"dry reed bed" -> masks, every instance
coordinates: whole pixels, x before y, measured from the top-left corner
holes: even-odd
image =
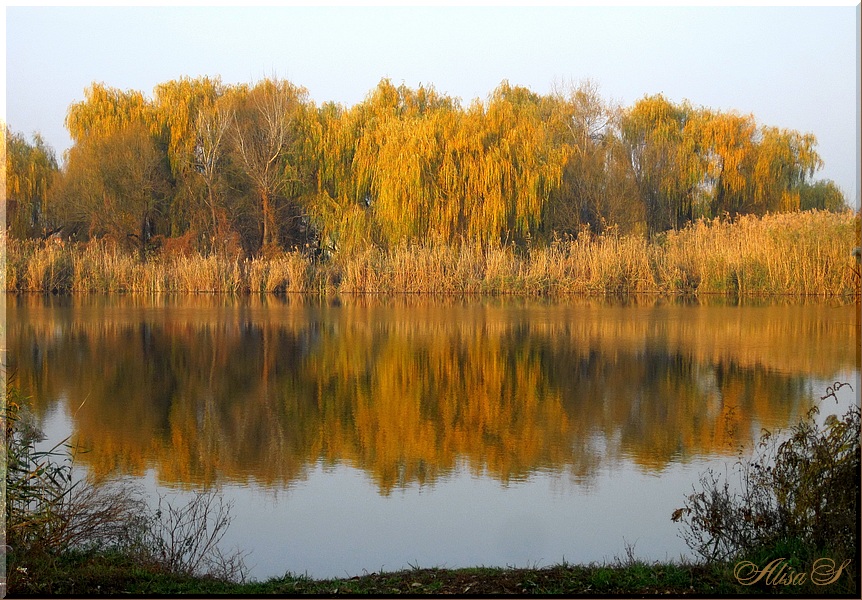
[[[859,243],[859,214],[812,211],[723,220],[699,221],[679,231],[670,231],[650,241],[641,236],[610,233],[598,236],[585,232],[572,239],[555,239],[551,244],[522,249],[509,246],[402,244],[388,251],[373,246],[323,263],[300,253],[287,252],[268,258],[245,259],[223,256],[159,256],[145,263],[102,241],[78,244],[8,240],[2,284],[6,291],[67,292],[242,292],[486,294],[547,295],[629,293],[712,293],[748,296],[780,294],[838,296],[859,294],[859,265],[850,253]]]

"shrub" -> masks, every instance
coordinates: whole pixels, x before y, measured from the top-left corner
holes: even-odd
[[[63,552],[75,549],[100,549],[126,547],[139,536],[144,501],[133,487],[119,480],[96,486],[87,480],[73,481],[72,465],[73,451],[64,440],[49,450],[38,450],[37,445],[44,437],[33,423],[32,415],[22,405],[17,390],[9,386],[4,411],[6,469],[5,480],[6,488],[5,507],[7,544],[15,550],[17,556],[44,551]]]
[[[688,496],[684,507],[676,510],[671,519],[683,522],[682,537],[691,549],[708,561],[733,559],[762,553],[766,550],[794,548],[796,553],[810,557],[828,555],[854,556],[858,547],[857,517],[859,509],[860,469],[860,407],[854,404],[840,419],[831,414],[821,426],[814,417],[820,412],[816,404],[786,436],[764,432],[753,457],[738,463],[741,484],[738,491],[732,491],[728,481],[711,470],[701,476],[701,490]],[[850,384],[836,383],[820,401],[836,397],[835,391]]]
[[[157,511],[149,518],[145,536],[146,546],[145,558],[176,574],[208,576],[227,581],[244,581],[247,574],[242,553],[237,551],[230,554],[223,553],[219,545],[230,524],[232,504],[224,501],[222,497],[209,490],[194,493],[193,497],[186,505],[177,507],[160,498]]]
[[[15,387],[7,387],[3,411],[5,483],[5,530],[9,589],[24,593],[31,581],[51,579],[50,572],[33,573],[50,568],[46,557],[60,557],[70,553],[119,553],[148,568],[179,574],[208,576],[225,580],[243,580],[247,572],[241,553],[223,554],[218,545],[230,523],[230,506],[213,490],[198,492],[186,506],[174,506],[160,498],[158,509],[151,512],[139,485],[122,478],[96,482],[88,478],[76,478],[72,468],[76,449],[68,444],[68,438],[48,450],[39,450],[37,444],[44,438]]]

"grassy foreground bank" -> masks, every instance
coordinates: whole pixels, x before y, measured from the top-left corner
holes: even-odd
[[[7,240],[4,290],[11,292],[68,292],[387,293],[501,294],[543,295],[646,293],[678,294],[791,295],[845,296],[859,293],[859,264],[851,252],[859,243],[859,214],[810,211],[725,220],[700,221],[648,240],[644,236],[609,233],[598,236],[585,232],[572,239],[558,239],[549,244],[529,247],[428,244],[404,244],[388,249],[370,247],[350,255],[337,254],[324,261],[300,252],[276,252],[256,258],[162,252],[143,263],[104,240],[76,243]]]
[[[459,569],[417,568],[394,572],[384,572],[340,579],[316,580],[302,576],[287,575],[262,582],[233,583],[212,578],[191,576],[144,568],[119,554],[98,554],[70,553],[25,571],[10,572],[8,597],[58,595],[92,596],[97,595],[307,595],[428,595],[547,594],[570,595],[728,595],[763,593],[763,586],[746,587],[735,583],[732,565],[708,565],[649,564],[636,561],[619,562],[615,564],[582,566],[562,565],[539,569],[499,568],[480,567]]]
[[[826,585],[813,583],[808,576],[804,582],[780,583],[779,568],[775,569],[771,581],[766,577],[751,585],[741,585],[734,575],[735,563],[686,564],[674,563],[649,563],[629,558],[608,564],[572,565],[565,564],[542,568],[502,568],[480,567],[455,569],[435,568],[412,568],[400,571],[372,573],[337,579],[315,579],[289,574],[264,581],[237,583],[210,577],[197,577],[144,567],[120,554],[102,554],[68,553],[36,568],[10,573],[8,597],[45,596],[165,596],[172,595],[212,596],[227,595],[236,596],[269,595],[279,596],[396,595],[420,596],[456,595],[550,595],[599,597],[680,596],[715,597],[750,595],[759,596],[778,594],[814,596],[858,597],[858,586],[853,574],[844,573],[834,582]]]

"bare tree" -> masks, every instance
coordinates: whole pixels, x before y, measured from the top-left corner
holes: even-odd
[[[194,154],[194,160],[195,168],[206,186],[206,195],[205,202],[209,208],[212,221],[211,236],[215,236],[218,230],[218,199],[216,191],[221,177],[222,169],[228,138],[228,133],[235,117],[232,111],[221,105],[217,104],[199,111],[196,121],[196,134]]]
[[[277,211],[279,198],[289,180],[288,174],[290,169],[288,155],[296,134],[298,117],[306,94],[306,90],[294,86],[288,82],[265,79],[254,87],[238,104],[234,114],[231,138],[235,155],[254,187],[260,202],[262,225],[262,240],[264,247],[277,243]]]

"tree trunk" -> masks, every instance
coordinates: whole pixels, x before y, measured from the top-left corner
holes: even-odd
[[[146,257],[147,237],[147,219],[146,214],[141,221],[140,228],[140,234],[138,242],[139,244],[139,256],[142,263],[146,262],[147,256]]]
[[[212,224],[211,239],[211,250],[215,249],[216,238],[218,231],[218,227],[217,216],[214,201],[212,186],[208,185],[208,201],[211,211]]]
[[[263,220],[263,246],[265,247],[273,244],[274,240],[273,241],[275,230],[275,217],[271,200],[269,193],[265,190],[262,190],[261,193]]]

